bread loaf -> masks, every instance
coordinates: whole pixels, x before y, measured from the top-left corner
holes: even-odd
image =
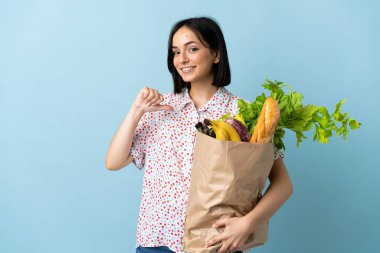
[[[250,141],[252,143],[266,143],[271,142],[276,129],[276,127],[280,117],[280,110],[277,102],[273,97],[268,97],[265,101],[260,114],[255,128]]]

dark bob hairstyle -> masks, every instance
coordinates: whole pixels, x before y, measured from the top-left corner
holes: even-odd
[[[207,17],[198,17],[194,18],[190,18],[182,20],[173,25],[170,34],[168,42],[168,53],[167,62],[169,71],[173,77],[174,85],[174,93],[180,93],[186,86],[189,90],[191,86],[190,82],[185,82],[179,74],[176,69],[173,62],[174,55],[172,49],[172,42],[174,34],[182,27],[185,26],[195,33],[204,46],[215,52],[219,51],[220,59],[218,63],[214,64],[213,69],[212,68],[214,79],[212,85],[220,87],[229,85],[231,81],[231,76],[227,52],[226,46],[223,34],[219,26],[215,20]]]

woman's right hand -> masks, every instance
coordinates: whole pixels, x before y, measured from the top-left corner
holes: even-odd
[[[163,95],[159,93],[157,89],[150,88],[148,87],[144,87],[138,94],[133,104],[135,108],[143,113],[147,112],[163,110],[173,110],[173,107],[169,105],[160,105],[160,103],[164,101]]]

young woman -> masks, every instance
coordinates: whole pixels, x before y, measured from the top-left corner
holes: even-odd
[[[234,115],[238,113],[236,96],[232,95],[225,87],[230,84],[230,71],[226,47],[222,31],[215,21],[206,17],[181,20],[172,27],[168,43],[168,67],[174,81],[174,93],[160,94],[156,89],[145,87],[139,92],[126,117],[112,139],[106,158],[106,167],[111,170],[118,170],[133,162],[139,169],[144,168],[143,188],[137,232],[136,252],[182,252],[182,242],[192,163],[192,157],[196,132],[195,124],[205,118],[216,119],[227,113]],[[234,252],[261,223],[267,221],[279,209],[292,193],[292,185],[283,161],[283,154],[277,149],[274,155],[275,161],[269,177],[270,184],[262,199],[254,209],[244,217],[222,219],[216,222],[216,226],[225,226],[224,232],[208,241],[205,247],[222,242],[219,253]]]

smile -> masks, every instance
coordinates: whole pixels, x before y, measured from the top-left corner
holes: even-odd
[[[180,69],[185,73],[188,73],[196,67],[194,66],[190,66],[192,67],[184,67]]]

